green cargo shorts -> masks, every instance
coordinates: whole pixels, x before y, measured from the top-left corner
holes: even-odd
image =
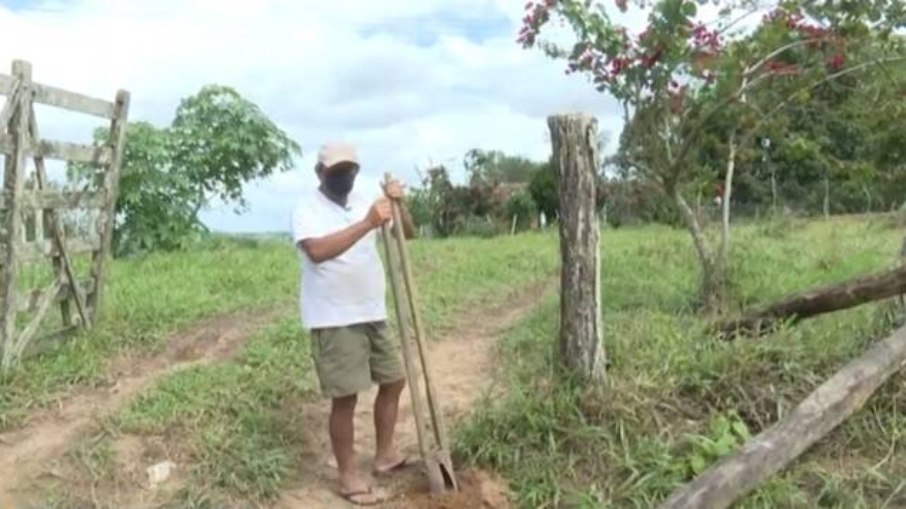
[[[334,398],[352,395],[367,390],[372,383],[383,384],[401,381],[405,376],[398,351],[399,347],[387,337],[385,322],[370,322],[335,328],[312,329],[311,334],[311,352],[316,369],[322,394],[327,397]]]

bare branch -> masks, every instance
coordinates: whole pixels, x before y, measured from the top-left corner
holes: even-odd
[[[748,78],[750,74],[756,71],[769,61],[785,51],[792,49],[798,46],[820,41],[820,38],[816,37],[814,38],[806,39],[792,42],[777,49],[769,54],[753,65],[748,67],[743,74],[743,78]]]
[[[900,61],[906,61],[906,56],[875,60],[857,65],[827,76],[807,86],[801,88],[783,100],[765,116],[765,120],[781,109],[786,106],[795,95],[801,92],[814,89],[823,84],[834,80],[838,78],[873,65],[880,65],[884,63],[890,63]],[[760,125],[760,123],[755,126]]]
[[[705,113],[692,128],[689,136],[683,144],[676,160],[672,162],[668,172],[676,172],[678,167],[692,148],[697,142],[703,131],[704,127],[714,114],[738,100],[740,96],[752,87],[747,85],[746,90],[741,89],[718,103]],[[787,105],[793,96],[802,91],[813,89],[823,84],[870,66],[902,61],[906,61],[906,56],[877,59],[857,65],[829,75],[813,83],[798,90],[779,103],[776,107],[762,117],[762,121],[757,122],[754,128],[761,126],[768,118]]]

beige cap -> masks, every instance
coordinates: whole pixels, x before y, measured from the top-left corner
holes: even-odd
[[[318,155],[318,162],[326,168],[331,167],[339,163],[346,162],[350,162],[358,165],[359,162],[356,150],[352,144],[339,142],[330,142],[321,146]]]

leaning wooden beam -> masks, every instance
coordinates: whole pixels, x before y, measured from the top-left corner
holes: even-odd
[[[35,102],[71,111],[88,114],[107,119],[112,119],[114,112],[114,104],[108,101],[65,90],[55,87],[39,83],[34,83],[34,100]]]
[[[906,264],[896,268],[871,274],[839,283],[816,288],[790,296],[740,317],[719,322],[712,327],[722,338],[731,338],[745,335],[756,336],[769,333],[780,323],[786,321],[793,322],[827,313],[846,309],[870,302],[897,296],[906,292]]]
[[[72,291],[82,326],[91,329],[91,321],[86,305],[85,298],[80,292],[78,281],[65,245],[65,236],[56,209],[48,208],[43,210],[44,226],[49,225],[58,253],[54,257],[53,263],[58,274],[62,267],[73,291]],[[36,172],[36,182],[39,190],[45,190],[48,184],[48,178],[43,157],[36,156],[34,160]],[[34,108],[30,105],[29,112],[29,131],[33,139],[40,139]],[[68,303],[64,302],[61,312],[65,321],[70,320]]]
[[[861,408],[867,399],[890,377],[902,368],[906,360],[906,327],[897,330],[890,336],[876,343],[860,357],[850,362],[802,401],[788,416],[754,437],[737,452],[719,461],[691,482],[676,491],[661,504],[660,509],[724,509],[750,492],[794,460],[848,417]]]
[[[23,330],[19,337],[16,341],[14,347],[14,352],[17,358],[21,357],[22,353],[26,348],[35,335],[39,332],[41,323],[49,310],[60,287],[64,283],[58,276],[47,288],[36,306],[37,308],[30,321]]]
[[[51,140],[41,140],[36,143],[31,143],[26,148],[26,154],[30,156],[66,161],[90,163],[98,166],[108,164],[112,156],[112,150],[107,146],[95,146]],[[12,154],[15,144],[12,136],[0,134],[0,153],[7,154]]]
[[[21,353],[21,358],[25,358],[40,354],[48,351],[79,332],[79,326],[73,325],[68,325],[36,336],[24,349]]]

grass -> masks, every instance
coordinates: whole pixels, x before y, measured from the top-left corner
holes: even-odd
[[[293,311],[299,284],[298,260],[288,240],[241,239],[236,241],[217,240],[201,249],[182,253],[149,255],[140,259],[116,260],[112,265],[103,322],[93,332],[81,334],[46,354],[29,359],[0,379],[0,431],[20,425],[29,409],[48,404],[71,390],[101,382],[106,375],[106,362],[114,355],[125,350],[152,352],[177,330],[201,319],[218,314],[250,309],[265,309],[284,304]],[[510,281],[514,285],[555,269],[556,252],[547,235],[502,238],[491,241],[472,239],[411,243],[411,253],[417,281],[431,272],[430,283],[437,288],[451,288],[460,293],[465,292],[477,299],[495,299]],[[441,332],[451,324],[450,306],[459,296],[439,290],[426,303],[425,318]],[[482,263],[473,263],[473,255],[481,253]],[[33,285],[38,278],[30,274]]]
[[[305,447],[302,434],[305,403],[317,397],[307,338],[301,330],[294,306],[288,315],[256,334],[234,360],[191,368],[167,377],[111,418],[109,441],[118,433],[166,437],[178,456],[169,458],[189,467],[186,489],[176,497],[180,505],[196,505],[199,500],[222,501],[228,498],[257,501],[274,499],[284,487],[288,476],[299,469]],[[550,233],[488,240],[464,239],[412,243],[412,252],[424,320],[431,336],[442,334],[455,324],[461,314],[504,300],[513,291],[549,277],[557,268],[557,247]],[[76,492],[70,502],[80,502]],[[113,484],[113,472],[106,481]]]
[[[687,234],[657,226],[603,231],[603,288],[606,350],[612,365],[606,386],[585,390],[564,382],[552,367],[559,303],[554,296],[502,340],[502,360],[509,389],[505,397],[486,402],[454,435],[458,460],[497,470],[509,478],[522,507],[651,507],[684,482],[784,414],[817,385],[892,326],[888,305],[874,304],[809,320],[761,341],[717,342],[703,334],[703,320],[691,309],[699,272]],[[284,242],[264,240],[221,244],[218,249],[114,263],[107,320],[97,331],[24,364],[0,385],[0,423],[13,427],[30,407],[104,378],[106,361],[122,350],[154,351],[176,329],[211,314],[286,304],[286,314],[257,334],[229,361],[195,367],[167,377],[105,421],[102,435],[73,445],[70,455],[94,488],[117,484],[116,437],[121,433],[165,439],[176,462],[187,467],[184,490],[171,501],[178,507],[212,506],[226,499],[273,500],[303,460],[306,445],[300,433],[304,404],[316,397],[307,343],[296,318],[297,259]],[[902,505],[906,463],[895,454],[900,445],[900,410],[906,403],[902,377],[895,377],[857,414],[790,468],[747,497],[739,507],[877,507]],[[734,229],[732,270],[734,305],[743,308],[807,287],[837,281],[894,264],[902,232],[881,219],[848,218],[833,221],[758,223]],[[473,308],[486,307],[556,271],[558,247],[554,232],[508,237],[415,242],[412,251],[424,318],[431,335],[445,334]],[[55,504],[73,502],[80,492],[66,489]]]
[[[234,245],[175,254],[158,254],[135,260],[117,260],[112,264],[102,323],[89,333],[82,333],[47,353],[26,360],[16,369],[0,378],[0,431],[20,423],[28,409],[46,404],[71,389],[100,382],[105,376],[105,361],[117,352],[127,350],[151,351],[160,346],[168,336],[178,329],[207,316],[249,308],[264,308],[289,299],[297,284],[292,271],[292,253],[281,243],[268,242],[257,244]]]
[[[762,341],[718,342],[703,335],[703,322],[688,309],[697,281],[697,267],[685,233],[664,228],[648,227],[604,232],[603,237],[603,289],[606,351],[613,364],[605,387],[583,390],[561,380],[554,371],[552,359],[558,309],[555,297],[501,341],[510,391],[506,398],[485,404],[455,435],[456,452],[464,461],[500,471],[510,479],[521,507],[652,507],[699,472],[786,413],[809,392],[891,327],[887,304],[874,304],[809,320]],[[825,507],[842,508],[900,506],[906,502],[906,464],[895,453],[901,445],[901,408],[906,407],[902,376],[896,376],[860,411],[791,467],[745,498],[737,507]],[[877,222],[848,219],[844,221],[743,226],[734,233],[734,291],[740,305],[766,301],[809,286],[836,281],[892,265],[903,233]]]

